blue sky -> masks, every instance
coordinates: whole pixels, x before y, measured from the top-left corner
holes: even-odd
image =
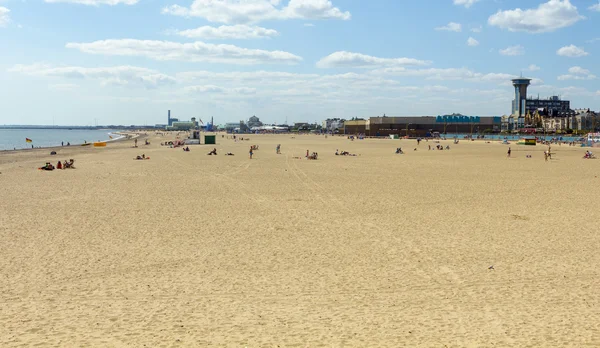
[[[216,123],[245,119],[254,114],[267,122],[317,121],[330,117],[365,117],[381,115],[434,115],[457,112],[469,115],[500,115],[510,113],[513,90],[509,80],[522,74],[533,79],[529,94],[544,97],[558,95],[571,100],[572,107],[600,110],[600,4],[599,0],[431,0],[427,1],[345,0],[0,0],[0,124],[146,124],[165,123],[167,109],[181,119],[214,117]]]

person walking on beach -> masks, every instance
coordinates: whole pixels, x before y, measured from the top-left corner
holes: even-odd
[[[278,144],[276,148],[276,153],[278,154],[282,153],[280,152],[281,144]]]
[[[137,147],[137,141],[138,143],[137,139],[138,138],[134,139],[134,146]]]
[[[508,158],[512,157],[511,156],[511,148],[509,147],[507,155]]]
[[[253,155],[253,148],[251,145],[249,152],[249,158],[252,159]]]

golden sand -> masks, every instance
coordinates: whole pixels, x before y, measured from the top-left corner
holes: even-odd
[[[512,146],[513,158],[506,158],[507,145],[481,142],[450,144],[451,151],[427,151],[428,142],[416,148],[415,140],[365,140],[352,142],[343,137],[250,135],[250,141],[237,142],[218,136],[218,156],[205,155],[213,146],[190,146],[191,152],[159,146],[160,141],[175,139],[150,137],[151,145],[132,149],[133,141],[109,144],[106,148],[61,147],[58,156],[49,156],[47,149],[0,153],[0,346],[159,347],[181,346],[382,347],[487,347],[600,346],[600,213],[597,202],[600,195],[600,161],[584,160],[582,148],[554,145],[552,162],[544,162],[543,147]],[[74,158],[77,169],[47,172],[35,169],[47,161]],[[317,161],[299,160],[308,150],[320,153]],[[357,153],[357,157],[333,156],[336,149]],[[251,144],[260,145],[252,161],[247,158]],[[132,158],[143,153],[152,160],[136,161]],[[282,155],[274,153],[277,144],[282,143]],[[407,154],[393,154],[400,145]]]

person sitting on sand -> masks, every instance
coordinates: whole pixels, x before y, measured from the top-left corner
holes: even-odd
[[[217,151],[216,148],[212,148],[214,149],[207,154],[209,155],[217,155]]]
[[[307,159],[312,160],[317,160],[318,158],[318,153],[314,152],[312,154],[307,157]]]
[[[183,151],[187,152],[191,151],[190,150],[188,145],[187,147],[183,148]]]
[[[446,150],[450,150],[450,148],[448,144],[446,147]]]
[[[339,152],[337,148],[335,154],[337,156],[339,156]]]
[[[43,167],[38,168],[41,170],[46,170],[51,171],[55,169],[53,165],[51,163],[47,162],[46,163]]]
[[[397,148],[395,153],[398,154],[404,154],[404,153],[401,148]]]
[[[56,169],[63,169],[63,167],[61,161],[58,161],[57,166],[56,164]]]

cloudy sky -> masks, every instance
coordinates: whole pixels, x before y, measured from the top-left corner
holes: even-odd
[[[572,107],[600,108],[600,0],[261,0],[0,0],[0,124],[73,124],[145,124],[166,123],[166,109],[181,119],[214,117],[216,123],[245,119],[255,114],[267,122],[317,121],[330,117],[365,117],[381,115],[434,115],[457,112],[469,115],[498,115],[509,113],[513,91],[509,80],[521,74],[534,80],[529,94],[545,97],[557,94],[572,101]]]

